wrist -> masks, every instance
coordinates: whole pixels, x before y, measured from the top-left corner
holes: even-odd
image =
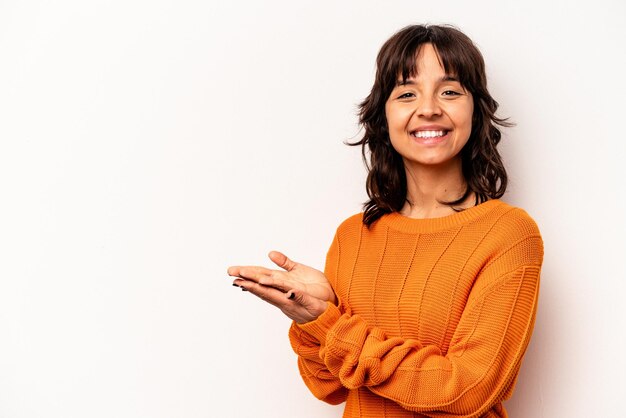
[[[335,324],[338,321],[342,314],[338,307],[329,302],[326,302],[326,308],[324,312],[314,320],[304,323],[297,323],[297,327],[301,330],[307,333],[324,345],[327,333]]]

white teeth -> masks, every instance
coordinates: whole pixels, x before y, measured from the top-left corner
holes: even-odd
[[[431,138],[435,137],[444,136],[445,135],[445,131],[417,131],[413,133],[413,135],[419,138]]]

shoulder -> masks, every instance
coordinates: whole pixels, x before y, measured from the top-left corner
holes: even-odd
[[[494,232],[498,232],[506,235],[511,238],[519,237],[518,238],[533,236],[540,236],[540,231],[538,226],[534,219],[523,209],[519,207],[516,207],[501,201],[499,207],[494,211],[492,215],[494,219]]]
[[[543,259],[543,240],[538,226],[534,219],[523,209],[501,202],[497,209],[490,215],[493,216],[491,226],[489,232],[485,237],[485,243],[493,249],[493,257],[492,261],[499,259],[506,259],[511,263],[515,264],[519,263],[524,264],[541,264]]]
[[[362,229],[365,227],[363,223],[363,213],[362,212],[350,216],[341,222],[337,228],[335,236],[335,240],[343,242],[347,242],[356,240],[360,239],[362,233]]]
[[[361,212],[350,216],[341,222],[337,229],[338,232],[342,232],[351,230],[360,229],[363,225],[363,212]]]

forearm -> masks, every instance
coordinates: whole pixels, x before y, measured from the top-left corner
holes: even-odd
[[[369,325],[357,315],[343,314],[339,309],[331,307],[317,320],[299,327],[320,341],[320,356],[328,371],[339,379],[342,385],[350,389],[365,387],[379,395],[392,400],[410,410],[443,416],[471,416],[488,409],[502,398],[515,376],[532,331],[538,286],[539,266],[527,266],[519,269],[504,277],[480,295],[474,295],[462,318],[448,351],[443,354],[437,346],[421,344],[418,340],[386,336],[382,330]]]
[[[337,377],[330,372],[320,357],[319,352],[320,348],[319,341],[316,340],[293,323],[289,331],[289,337],[291,345],[294,351],[298,356],[298,367],[303,380],[311,392],[319,399],[331,404],[338,404],[344,402],[347,396],[348,391]]]

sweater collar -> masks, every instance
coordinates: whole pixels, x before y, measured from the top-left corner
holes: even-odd
[[[444,217],[419,219],[407,217],[397,212],[395,212],[385,215],[379,219],[380,225],[387,225],[389,228],[409,233],[427,233],[454,228],[468,223],[506,204],[498,199],[494,199],[461,211]]]

